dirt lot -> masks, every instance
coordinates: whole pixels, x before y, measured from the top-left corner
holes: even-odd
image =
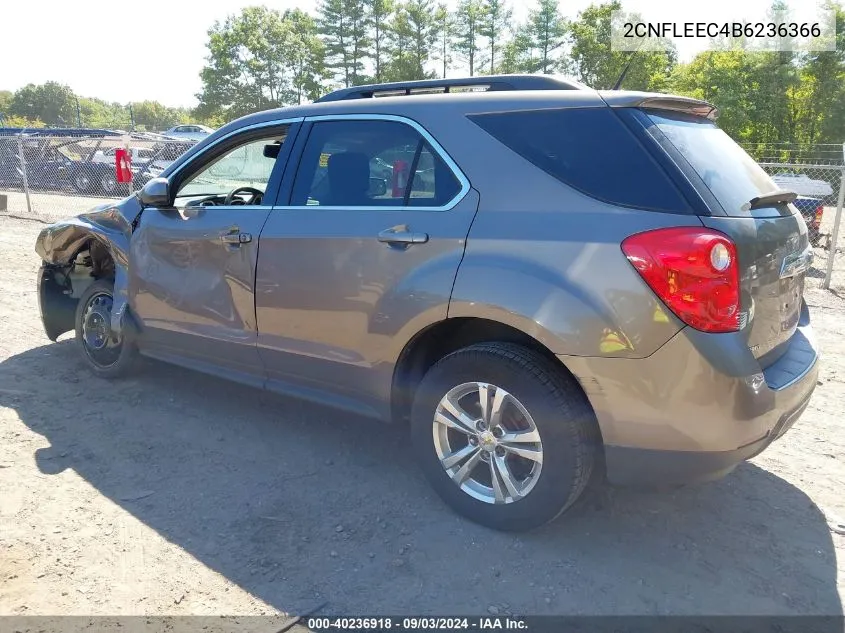
[[[835,293],[809,288],[807,298],[825,354],[819,387],[804,417],[779,443],[720,482],[665,493],[604,489],[575,514],[529,535],[498,534],[461,520],[437,499],[411,461],[405,431],[146,361],[132,379],[112,384],[90,378],[78,362],[72,341],[48,342],[38,319],[34,280],[39,263],[32,247],[40,223],[0,217],[0,248],[5,266],[0,286],[0,614],[259,614],[308,611],[322,605],[321,613],[712,614],[841,614],[845,587],[845,443],[841,413],[845,395],[845,300]]]

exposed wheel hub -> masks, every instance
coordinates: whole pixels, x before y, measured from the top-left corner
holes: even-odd
[[[82,320],[82,342],[86,353],[93,362],[102,367],[110,366],[116,362],[120,354],[122,337],[113,333],[110,325],[113,300],[110,294],[103,292],[93,295],[88,301]]]
[[[494,452],[497,445],[498,445],[498,441],[491,431],[484,431],[478,435],[478,443],[481,449],[489,453]]]
[[[92,306],[89,310],[86,316],[84,325],[85,339],[87,345],[93,349],[101,349],[108,344],[110,336],[110,328],[109,324],[110,314],[110,310],[106,310],[100,306]]]

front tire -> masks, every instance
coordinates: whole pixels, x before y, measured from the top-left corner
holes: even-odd
[[[508,343],[483,343],[461,349],[441,359],[428,371],[417,391],[412,412],[412,437],[417,458],[428,480],[445,502],[468,519],[494,529],[519,531],[531,529],[551,521],[575,503],[587,487],[601,446],[595,415],[577,383],[549,359],[525,347]]]
[[[89,193],[92,188],[92,180],[90,175],[83,170],[77,170],[72,177],[72,183],[75,190],[80,193]]]
[[[118,188],[118,184],[115,176],[107,173],[100,176],[100,189],[102,193],[108,196],[111,196],[115,194]]]
[[[82,295],[77,306],[75,321],[76,340],[85,363],[94,374],[105,379],[112,379],[125,375],[131,366],[136,354],[134,345],[122,335],[113,336],[109,325],[113,300],[113,281],[102,279],[91,284]]]

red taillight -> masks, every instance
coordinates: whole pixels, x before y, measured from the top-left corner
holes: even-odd
[[[823,219],[823,214],[824,208],[822,205],[818,206],[815,212],[814,224],[818,227]]]
[[[710,332],[729,332],[739,330],[739,279],[736,249],[732,240],[722,233],[704,228],[676,227],[650,231],[629,236],[622,243],[622,249],[628,259],[660,299],[685,323],[699,330]]]

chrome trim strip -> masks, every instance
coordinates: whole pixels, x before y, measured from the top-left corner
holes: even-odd
[[[358,210],[401,211],[447,211],[459,204],[468,193],[471,187],[467,178],[452,158],[427,130],[414,120],[403,116],[387,114],[334,114],[330,115],[316,115],[305,117],[305,122],[313,122],[343,120],[382,120],[399,122],[410,126],[419,133],[446,164],[461,184],[461,189],[447,204],[440,206],[362,206],[280,205],[276,205],[273,209],[310,210]]]
[[[231,137],[251,130],[267,127],[297,123],[301,123],[305,117],[295,117],[283,119],[278,119],[254,124],[233,130],[222,136],[198,152],[176,168],[173,172],[167,175],[167,179],[169,180],[175,177],[186,167],[205,154],[210,150]]]

